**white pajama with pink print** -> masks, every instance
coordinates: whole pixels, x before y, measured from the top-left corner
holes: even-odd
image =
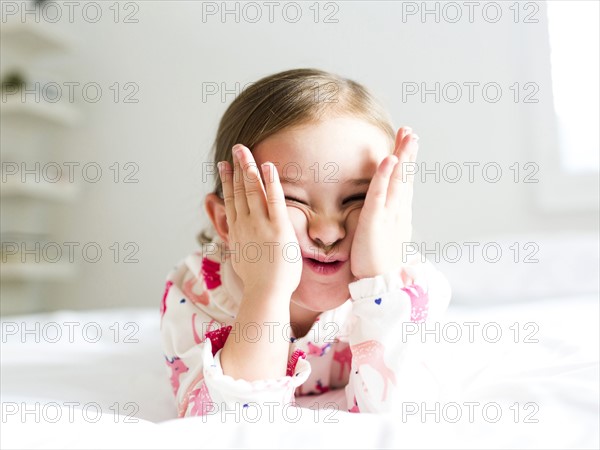
[[[445,277],[427,261],[416,260],[389,273],[355,281],[349,285],[350,299],[335,309],[321,313],[308,333],[296,339],[289,324],[270,324],[268,333],[280,333],[290,341],[287,375],[278,379],[251,381],[233,378],[223,373],[220,362],[220,352],[227,339],[251,339],[262,331],[257,327],[240,328],[235,319],[242,299],[242,286],[234,272],[228,255],[214,250],[221,247],[217,237],[210,252],[205,255],[198,251],[185,258],[168,274],[161,307],[161,335],[168,373],[177,403],[179,417],[209,414],[220,405],[225,408],[246,407],[251,403],[289,405],[296,396],[320,394],[332,389],[345,388],[348,410],[352,412],[384,412],[393,409],[393,393],[402,379],[408,343],[402,337],[402,322],[420,322],[441,316],[450,302],[450,287]]]

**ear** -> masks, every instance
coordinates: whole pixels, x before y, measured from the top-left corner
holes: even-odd
[[[218,235],[224,243],[228,244],[228,227],[224,203],[224,200],[214,193],[209,193],[205,199],[205,209]]]

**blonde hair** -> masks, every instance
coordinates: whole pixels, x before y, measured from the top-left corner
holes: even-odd
[[[237,143],[241,143],[251,150],[259,143],[268,137],[286,128],[314,121],[318,121],[326,115],[331,116],[349,115],[366,121],[379,128],[390,138],[390,149],[395,141],[395,133],[389,116],[383,107],[365,87],[349,79],[317,69],[305,68],[285,71],[262,78],[242,91],[226,110],[220,121],[215,141],[212,148],[214,166],[220,161],[227,161],[233,165],[231,148]],[[209,227],[197,235],[198,243],[203,244],[212,241],[213,228]],[[221,182],[216,175],[213,192],[222,197]]]

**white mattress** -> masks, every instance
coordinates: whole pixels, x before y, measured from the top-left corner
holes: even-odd
[[[297,423],[278,416],[253,425],[232,414],[224,418],[218,414],[203,418],[175,419],[176,413],[159,340],[159,314],[157,309],[122,309],[79,312],[73,311],[3,318],[2,328],[1,377],[2,410],[1,448],[269,448],[312,447],[349,448],[599,448],[599,322],[598,295],[476,308],[452,305],[445,322],[458,324],[463,332],[469,329],[465,322],[476,322],[472,344],[466,335],[456,343],[434,342],[435,334],[425,335],[427,344],[414,347],[430,376],[404,381],[403,408],[393,414],[380,415],[325,411],[316,412],[307,408],[315,402],[344,401],[342,391],[301,399],[302,413]],[[481,333],[484,324],[493,322],[486,337],[492,341],[496,329],[503,331],[498,343],[487,342]],[[440,326],[449,340],[455,337],[455,325]],[[438,405],[440,416],[430,413],[423,416],[410,412],[434,408]],[[531,332],[538,343],[522,342]],[[517,343],[513,342],[517,327],[520,331]],[[57,330],[63,335],[53,344]],[[95,343],[97,329],[103,334]],[[498,411],[503,415],[493,424]],[[68,328],[74,331],[71,343]],[[33,332],[22,336],[24,328]]]

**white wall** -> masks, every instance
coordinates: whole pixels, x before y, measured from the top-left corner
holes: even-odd
[[[424,23],[415,15],[402,22],[402,2],[338,2],[337,23],[312,23],[310,3],[302,3],[303,18],[296,24],[288,23],[277,13],[273,24],[264,17],[259,23],[235,22],[233,15],[224,24],[213,15],[203,24],[201,2],[139,2],[138,23],[113,23],[107,5],[103,9],[107,19],[91,25],[77,16],[73,24],[62,25],[77,38],[76,47],[69,59],[76,82],[96,81],[107,90],[114,82],[139,84],[138,104],[114,103],[107,98],[95,104],[80,103],[86,118],[83,125],[68,135],[65,161],[97,162],[107,170],[100,183],[85,185],[78,205],[63,208],[63,240],[100,243],[106,254],[97,264],[81,262],[77,281],[52,288],[52,307],[81,308],[125,305],[158,307],[168,269],[195,248],[195,236],[202,224],[202,199],[210,185],[202,181],[202,170],[221,115],[234,96],[229,95],[224,103],[215,95],[202,103],[202,83],[244,84],[271,73],[295,67],[315,67],[336,72],[365,84],[388,106],[396,126],[410,124],[421,137],[420,159],[431,166],[436,162],[498,162],[505,171],[500,183],[485,183],[477,171],[474,185],[463,179],[457,184],[428,182],[416,185],[414,225],[421,238],[433,242],[461,241],[505,234],[535,233],[566,230],[595,231],[598,227],[598,211],[545,214],[535,203],[535,184],[513,183],[508,168],[514,162],[538,161],[529,127],[538,110],[552,108],[543,7],[535,16],[540,23],[514,23],[509,3],[502,4],[503,18],[496,23],[487,22],[476,8],[473,24],[468,22],[466,6],[459,23],[435,22],[433,15]],[[415,96],[402,103],[402,83],[497,82],[504,92],[498,103],[486,103],[477,89],[475,102],[435,103],[430,95],[424,104]],[[108,167],[115,161],[122,164],[131,161],[139,165],[137,185],[110,182]],[[139,244],[138,264],[114,264],[109,247],[114,241]],[[514,103],[509,87],[516,81],[538,83],[538,104]],[[541,183],[551,183],[541,166],[537,177]]]

